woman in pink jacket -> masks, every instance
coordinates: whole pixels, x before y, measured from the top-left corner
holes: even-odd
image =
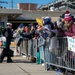
[[[71,37],[75,36],[75,25],[73,21],[73,19],[70,13],[67,14],[67,12],[64,17],[64,23],[63,28],[58,28],[60,27],[57,28],[60,35],[64,36],[68,36]]]
[[[72,37],[75,38],[75,25],[72,17],[70,13],[67,14],[66,13],[64,18],[64,24],[63,24],[63,27],[61,28],[59,27],[57,28],[60,36],[61,35],[61,36],[68,36],[68,37]],[[70,64],[68,64],[71,67],[75,65],[75,60],[74,59],[75,59],[75,57],[73,56],[73,52],[71,50],[70,51],[68,49],[66,55],[67,57],[66,58],[67,58],[66,61],[69,61],[70,62]],[[67,60],[68,59],[68,60]]]

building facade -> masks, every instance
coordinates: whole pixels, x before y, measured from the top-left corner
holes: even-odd
[[[18,3],[18,9],[29,10],[37,10],[37,4],[31,3]]]

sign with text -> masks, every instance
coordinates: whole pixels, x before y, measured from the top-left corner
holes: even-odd
[[[75,39],[74,39],[71,37],[67,37],[68,41],[68,50],[69,50],[75,53]]]

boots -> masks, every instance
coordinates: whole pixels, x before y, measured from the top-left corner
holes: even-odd
[[[7,63],[12,63],[13,62],[11,58],[12,57],[8,57],[7,59]]]

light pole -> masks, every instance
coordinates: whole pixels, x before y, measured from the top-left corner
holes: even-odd
[[[11,6],[13,10],[13,0],[11,0]]]

